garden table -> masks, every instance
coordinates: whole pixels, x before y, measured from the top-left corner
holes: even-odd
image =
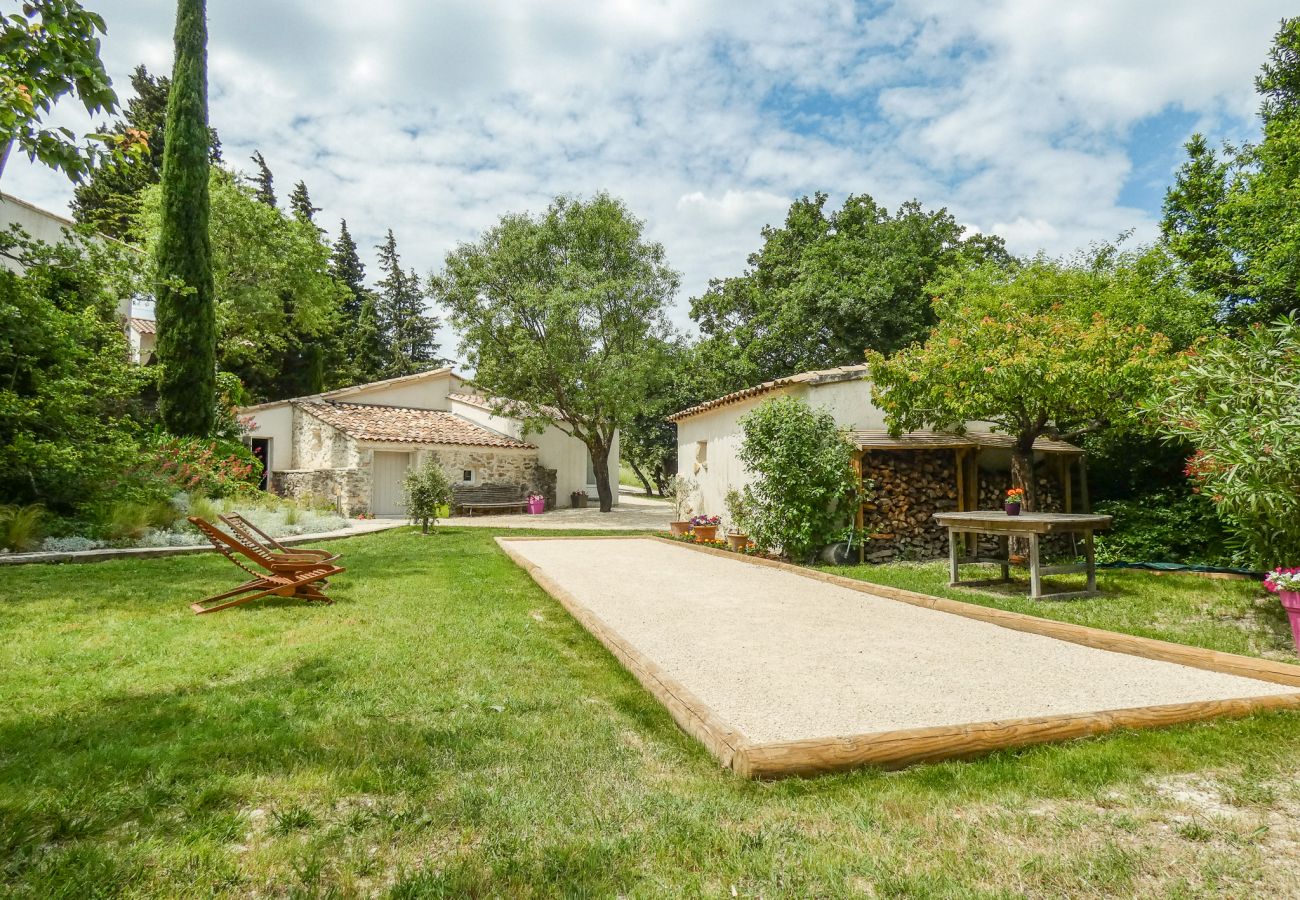
[[[1003,510],[937,513],[934,519],[949,532],[950,586],[1005,583],[1010,581],[1010,537],[1026,537],[1029,546],[1030,598],[1043,599],[1042,576],[1087,572],[1087,585],[1084,591],[1057,592],[1049,595],[1054,599],[1097,595],[1093,532],[1110,528],[1112,517],[1104,515],[1060,513],[1022,513],[1017,516],[1007,515]],[[1081,533],[1084,537],[1086,561],[1082,564],[1041,566],[1039,544],[1042,537],[1063,533]],[[960,556],[958,548],[960,534],[991,534],[1000,537],[1000,556],[979,556],[978,540],[974,542],[973,556]],[[971,563],[993,563],[1001,566],[1001,578],[962,582],[959,577],[959,565]]]

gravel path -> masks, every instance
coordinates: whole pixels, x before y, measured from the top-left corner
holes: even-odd
[[[652,660],[754,743],[872,733],[890,730],[1291,693],[1297,688],[1091,648],[873,596],[785,572],[646,539],[511,541],[512,549],[534,564],[628,642]]]

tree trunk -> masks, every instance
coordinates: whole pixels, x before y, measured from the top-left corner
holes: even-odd
[[[1037,505],[1033,458],[1033,445],[1036,435],[1022,436],[1017,441],[1012,450],[1011,473],[1013,486],[1024,489],[1023,509],[1027,512],[1036,511]]]
[[[612,511],[613,494],[611,489],[609,467],[609,455],[610,447],[606,444],[589,445],[597,487],[600,507],[600,511],[607,513]]]
[[[429,517],[425,516],[422,521],[422,533],[427,535],[429,532]]]
[[[643,484],[647,496],[651,496],[654,491],[651,483],[635,462],[629,459],[628,462],[634,473]]]

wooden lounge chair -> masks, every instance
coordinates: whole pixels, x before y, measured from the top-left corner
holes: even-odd
[[[197,614],[210,613],[273,595],[299,598],[308,601],[333,603],[321,590],[328,584],[327,578],[345,571],[343,567],[335,566],[327,562],[282,557],[277,560],[275,554],[246,547],[240,542],[201,518],[190,517],[189,521],[200,529],[217,550],[239,568],[255,577],[231,590],[191,604],[191,609]],[[239,558],[247,559],[268,570],[268,574],[259,574]]]
[[[261,548],[267,552],[287,558],[298,558],[323,562],[332,562],[340,557],[340,554],[321,549],[299,548],[286,547],[243,517],[238,512],[220,515],[221,521],[229,527],[234,538],[251,549]]]

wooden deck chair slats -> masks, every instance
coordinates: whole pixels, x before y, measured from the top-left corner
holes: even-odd
[[[341,573],[346,569],[318,560],[309,561],[281,559],[278,565],[275,559],[266,559],[270,554],[249,548],[201,518],[191,516],[189,521],[199,528],[216,550],[241,569],[255,577],[231,590],[191,604],[191,609],[197,614],[210,613],[273,595],[299,598],[308,601],[333,603],[321,590],[331,576]],[[267,569],[270,574],[260,574],[246,564],[244,559],[249,559]]]
[[[269,552],[281,554],[287,557],[297,557],[322,561],[332,561],[338,559],[339,555],[328,550],[304,548],[294,548],[286,547],[238,513],[234,512],[221,515],[220,520],[228,526],[236,539],[248,546],[253,547],[259,544]]]
[[[254,541],[246,543],[220,529],[200,517],[189,517],[189,521],[193,524],[207,537],[209,541],[226,555],[237,554],[252,562],[271,573],[291,575],[299,571],[321,565],[321,559],[277,554]],[[248,569],[242,562],[236,562],[242,568]]]

